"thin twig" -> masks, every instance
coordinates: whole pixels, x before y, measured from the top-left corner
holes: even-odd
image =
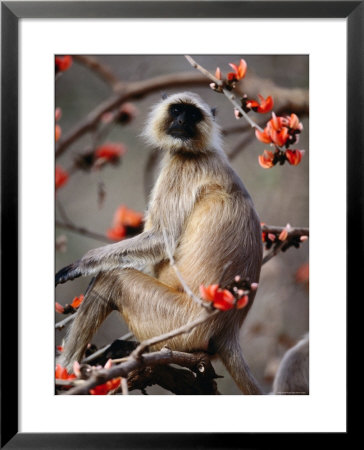
[[[219,86],[224,94],[233,105],[241,114],[250,125],[252,127],[257,129],[262,132],[263,130],[257,123],[253,121],[243,109],[233,93],[224,87],[223,81],[218,79],[208,71],[200,65],[189,55],[185,55],[185,57],[192,66],[203,74],[210,79]]]
[[[127,361],[129,358],[129,356],[125,356],[125,357],[113,359],[111,360],[113,364],[117,364]]]
[[[191,56],[187,55],[185,55],[185,57],[191,65],[193,67],[199,71],[207,77],[217,85],[217,86],[222,87],[223,85],[223,81],[217,78],[207,70],[196,62]]]
[[[58,208],[59,213],[63,221],[68,224],[72,226],[74,226],[73,222],[71,220],[66,212],[65,208],[64,208],[62,203],[59,198],[60,197],[56,197],[56,204]]]
[[[266,263],[280,252],[286,241],[282,241],[277,245],[266,255],[264,257],[262,261],[262,265]]]
[[[103,242],[109,243],[114,241],[110,239],[106,236],[89,230],[83,227],[80,227],[68,222],[67,223],[56,220],[56,226],[62,228],[67,229],[71,231]]]
[[[239,103],[236,99],[235,95],[230,91],[224,88],[222,90],[224,94],[233,105],[250,125],[252,128],[256,128],[257,129],[261,132],[263,132],[263,130],[256,122],[252,120]]]
[[[305,236],[309,237],[309,228],[299,227],[290,228],[278,226],[268,225],[264,224],[261,226],[263,232],[277,234],[281,233],[283,230],[287,230],[288,234],[288,237],[292,237]]]
[[[73,321],[76,315],[76,314],[77,313],[73,314],[60,321],[55,324],[55,329],[60,330],[64,328],[69,322]]]
[[[124,395],[128,395],[129,393],[128,389],[128,385],[127,378],[122,377],[121,380],[121,386],[122,394]]]
[[[178,328],[171,331],[155,337],[145,340],[139,344],[139,346],[132,352],[131,357],[134,358],[140,358],[141,354],[148,348],[161,342],[166,341],[174,337],[190,332],[194,328],[199,325],[207,321],[211,318],[220,313],[221,310],[215,309],[210,312],[206,310],[202,310],[202,314],[196,319]]]

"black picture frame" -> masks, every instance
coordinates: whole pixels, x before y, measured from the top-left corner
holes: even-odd
[[[355,301],[354,293],[363,273],[363,238],[363,185],[361,176],[363,172],[364,122],[364,47],[363,43],[364,1],[234,1],[160,2],[156,1],[120,2],[61,2],[16,2],[1,2],[1,43],[2,49],[1,72],[2,101],[1,118],[1,319],[1,448],[17,449],[112,448],[128,449],[141,448],[257,448],[279,435],[281,445],[297,439],[297,434],[247,433],[91,433],[18,433],[18,394],[16,389],[18,368],[18,270],[18,60],[18,21],[23,18],[239,18],[347,18],[347,71],[348,77],[347,100],[347,302],[350,297]],[[300,436],[300,443],[310,442],[310,432]],[[340,440],[349,436],[348,432],[339,434],[334,438]],[[341,95],[337,92],[331,95]]]

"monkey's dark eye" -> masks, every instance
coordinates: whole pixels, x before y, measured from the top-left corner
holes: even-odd
[[[172,115],[176,115],[180,114],[182,110],[181,108],[182,107],[178,105],[174,105],[171,107],[171,111]]]

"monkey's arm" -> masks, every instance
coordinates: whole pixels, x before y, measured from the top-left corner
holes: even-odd
[[[79,260],[60,270],[56,275],[56,285],[81,276],[85,276],[118,268],[140,268],[147,264],[153,264],[162,260],[165,256],[165,249],[163,236],[161,232],[149,230],[127,240],[97,248],[89,251]]]

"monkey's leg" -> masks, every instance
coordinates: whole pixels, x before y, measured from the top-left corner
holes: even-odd
[[[85,294],[84,299],[75,316],[75,318],[68,331],[63,351],[58,359],[59,364],[71,371],[74,360],[80,362],[83,356],[87,346],[97,329],[111,312],[114,308],[110,295],[112,292],[112,286],[103,285],[102,280],[103,276],[100,274],[92,280]]]
[[[92,289],[86,294],[69,331],[62,354],[58,362],[64,366],[70,368],[75,360],[80,361],[88,344],[98,328],[112,310],[119,310],[138,340],[142,340],[162,334],[184,325],[202,312],[201,307],[190,300],[187,294],[177,291],[153,278],[134,269],[126,269],[124,270],[116,270],[103,274],[99,274],[95,280]],[[200,326],[187,335],[179,336],[168,341],[168,346],[181,350],[202,350],[207,349],[209,337],[204,328]],[[166,343],[161,343],[158,347],[162,347]]]
[[[183,292],[176,290],[152,277],[133,269],[113,270],[105,274],[99,274],[95,280],[92,288],[85,296],[67,337],[60,361],[62,365],[70,369],[75,360],[81,361],[87,345],[98,328],[112,310],[116,309],[120,311],[128,325],[139,341],[160,335],[178,328],[194,319],[203,312],[201,306],[195,303]],[[218,354],[243,393],[248,394],[261,394],[261,390],[250,371],[245,361],[237,338],[233,330],[227,339],[216,341]],[[221,326],[216,321],[225,320],[229,317],[223,313],[196,327],[189,333],[180,335],[154,346],[153,351],[167,344],[170,348],[182,351],[207,350],[210,342],[214,337],[214,330]]]

